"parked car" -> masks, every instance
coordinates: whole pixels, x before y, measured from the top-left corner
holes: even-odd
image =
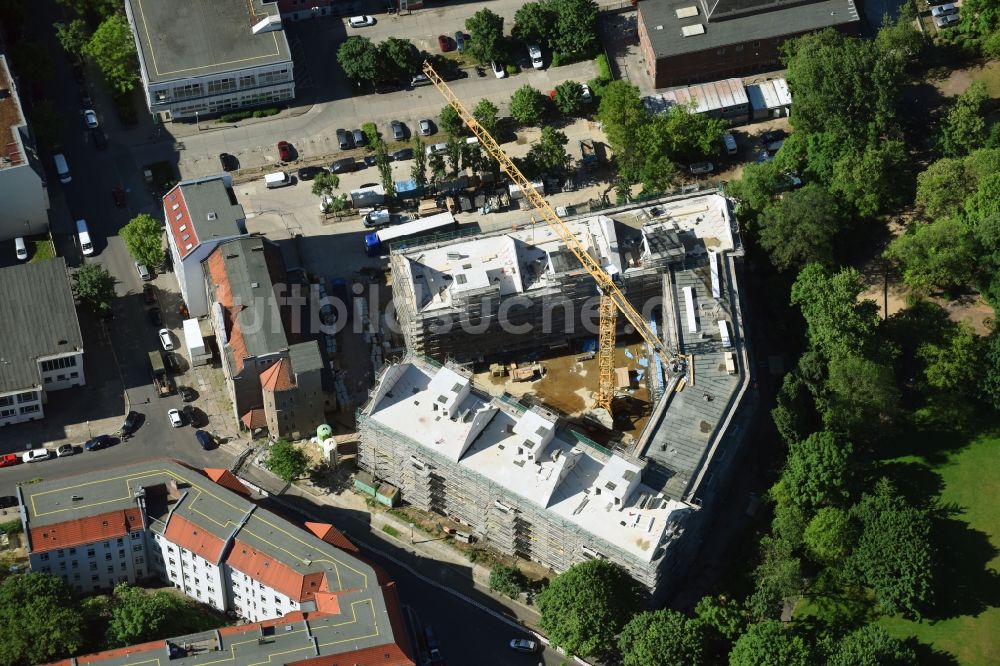
[[[454,46],[452,42],[447,35],[442,34],[438,36],[438,41],[439,47],[442,52],[448,52],[454,50]]]
[[[464,51],[466,43],[466,37],[464,33],[460,31],[456,31],[454,35],[454,39],[457,46],[458,51]]]
[[[286,141],[281,141],[277,143],[277,148],[279,155],[280,160],[287,162],[292,160],[292,152],[291,145]]]
[[[22,458],[25,463],[30,463],[47,460],[53,457],[51,450],[44,448],[38,448],[25,452],[22,457]]]
[[[714,165],[710,162],[698,162],[690,164],[689,169],[690,173],[696,175],[710,173],[714,170]]]
[[[189,387],[183,386],[179,386],[177,390],[183,402],[190,402],[196,399],[198,394],[195,390]]]
[[[341,149],[344,150],[350,149],[352,146],[350,136],[345,129],[336,129],[336,135]]]
[[[383,94],[400,91],[404,86],[397,81],[381,81],[375,83],[374,91],[378,94]]]
[[[325,171],[324,167],[315,166],[307,166],[299,169],[298,168],[297,175],[300,180],[306,181],[314,179],[319,174]]]
[[[4,467],[13,466],[19,463],[20,459],[17,454],[12,453],[0,455],[0,467]]]
[[[124,189],[120,187],[116,187],[112,192],[113,200],[117,208],[123,208],[125,205],[125,194]]]
[[[538,651],[539,643],[533,640],[520,638],[516,639],[512,639],[509,644],[510,648],[513,650],[521,652],[534,653]]]
[[[361,15],[359,16],[354,16],[349,18],[349,23],[350,27],[355,28],[365,27],[375,25],[376,21],[373,17],[366,15]]]
[[[15,240],[15,250],[16,258],[20,261],[26,261],[29,255],[26,243],[23,237],[17,237]]]
[[[426,76],[422,74],[417,75],[412,77],[410,84],[413,87],[417,87],[431,84],[430,79]]]
[[[158,333],[160,340],[164,350],[168,351],[172,351],[174,349],[174,345],[171,334],[169,330],[165,328],[161,328]]]
[[[390,223],[391,219],[391,213],[386,209],[376,209],[366,214],[363,219],[364,226],[370,228],[376,228],[384,226]]]
[[[581,86],[582,91],[581,94],[581,98],[584,104],[588,104],[592,102],[593,98],[589,87],[586,83],[582,83]]]
[[[151,304],[157,302],[157,297],[155,287],[151,284],[144,284],[142,288],[144,299],[147,304]]]
[[[332,173],[343,173],[352,172],[358,170],[358,164],[354,158],[346,158],[333,162],[331,165],[331,169]]]
[[[87,127],[91,129],[96,129],[99,125],[96,113],[90,109],[86,109],[83,113],[85,121]]]
[[[140,414],[134,411],[129,411],[122,425],[122,435],[130,435],[138,428],[140,420]]]
[[[931,12],[931,16],[935,18],[959,13],[959,7],[953,3],[949,3],[938,6],[932,8]]]
[[[494,60],[489,63],[494,74],[497,79],[502,79],[506,77],[506,72],[501,62]]]
[[[158,327],[162,326],[162,317],[159,308],[153,307],[148,310],[147,315],[151,323],[154,327]]]
[[[401,161],[408,160],[413,158],[414,152],[412,148],[405,148],[396,151],[392,154],[392,158],[396,161]]]
[[[189,404],[184,406],[181,411],[185,421],[187,423],[194,427],[198,427],[200,424],[199,412],[191,405]]]
[[[418,123],[420,134],[423,136],[428,136],[434,133],[433,127],[432,123],[430,119],[420,119]]]
[[[528,45],[528,50],[533,69],[542,69],[544,64],[543,61],[541,48],[537,45]]]
[[[355,129],[352,131],[354,146],[359,147],[366,145],[367,141],[366,137],[363,131],[359,129]]]
[[[110,435],[99,435],[88,440],[83,447],[85,451],[95,451],[107,448],[111,445],[112,441]]]
[[[65,457],[74,455],[77,451],[75,447],[71,444],[66,444],[59,446],[56,450],[56,457]]]
[[[397,141],[401,141],[405,139],[405,126],[401,122],[397,120],[393,120],[390,124],[390,128],[392,132],[393,139]]]
[[[153,278],[147,266],[138,262],[134,262],[135,268],[140,279],[146,282],[150,281]]]
[[[219,154],[220,165],[225,172],[231,172],[239,169],[239,164],[236,157],[228,153],[223,152]]]
[[[203,430],[195,430],[195,436],[203,450],[209,450],[214,444],[214,440],[210,434]]]
[[[172,353],[168,353],[164,355],[166,368],[170,373],[177,374],[181,373],[181,368],[179,360],[176,354]]]
[[[426,146],[425,153],[429,156],[438,153],[444,153],[447,149],[447,143],[437,143]]]
[[[956,14],[934,17],[934,22],[937,28],[945,28],[960,22],[960,16]]]
[[[367,167],[376,166],[377,164],[377,157],[374,155],[366,155],[362,160],[366,168]]]
[[[184,425],[184,421],[180,411],[177,409],[170,409],[167,413],[168,419],[172,427],[180,427]]]

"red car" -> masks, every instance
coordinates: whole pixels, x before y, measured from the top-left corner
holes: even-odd
[[[454,46],[450,38],[445,35],[439,35],[438,40],[439,46],[442,52],[448,52],[454,49]]]
[[[112,193],[113,197],[116,207],[121,208],[125,207],[125,194],[124,190],[120,187],[113,189]]]
[[[291,145],[286,141],[282,141],[277,144],[280,159],[287,162],[291,160]]]
[[[0,455],[0,467],[15,466],[19,461],[17,454],[8,454]]]

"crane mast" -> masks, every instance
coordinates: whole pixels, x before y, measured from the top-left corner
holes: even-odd
[[[513,163],[489,132],[482,127],[451,90],[429,62],[425,61],[422,68],[424,73],[478,139],[482,147],[498,162],[501,169],[519,188],[529,202],[542,217],[546,223],[559,237],[597,284],[601,297],[599,308],[599,340],[598,359],[600,375],[597,405],[605,409],[610,415],[614,391],[614,356],[617,313],[620,312],[664,363],[664,367],[669,367],[670,360],[660,340],[642,317],[632,306],[607,272],[590,254],[571,230],[558,216],[548,203]]]

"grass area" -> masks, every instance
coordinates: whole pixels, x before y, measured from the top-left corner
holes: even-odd
[[[382,531],[391,536],[395,538],[399,538],[401,534],[398,530],[390,525],[387,524],[382,526]]]
[[[53,258],[55,255],[52,244],[47,238],[28,240],[29,262],[37,262]]]
[[[959,664],[973,666],[1000,663],[1000,533],[1000,504],[995,500],[1000,494],[998,455],[1000,451],[1000,435],[991,433],[977,436],[965,446],[954,450],[942,459],[912,458],[903,461],[913,465],[921,464],[940,477],[939,505],[951,510],[952,516],[942,527],[946,532],[947,548],[942,554],[945,564],[946,585],[953,599],[941,599],[947,617],[915,623],[898,617],[884,618],[879,622],[889,631],[899,637],[914,636],[921,642],[954,656]]]
[[[991,98],[995,99],[1000,98],[1000,60],[995,60],[986,63],[983,68],[975,73],[974,80],[982,80],[986,85],[987,91]]]

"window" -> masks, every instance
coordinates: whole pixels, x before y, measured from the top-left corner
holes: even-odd
[[[170,553],[174,553],[175,551],[174,547],[172,546],[168,546],[168,552]]]
[[[141,578],[143,575],[143,570],[141,569],[136,569],[136,576]]]
[[[66,563],[67,562],[63,561],[59,563],[60,569],[60,570],[65,571],[66,569]]]
[[[214,593],[214,588],[210,586],[207,586],[207,591],[210,593]]]
[[[31,391],[32,392],[25,392],[17,394],[17,402],[19,403],[32,402],[37,400],[37,396],[35,392]]]
[[[105,557],[106,561],[111,561],[112,559],[112,554],[109,552],[105,554]]]
[[[104,549],[109,549],[110,547],[110,541],[105,541],[103,545]]]
[[[69,551],[69,555],[74,556],[72,555],[76,555],[76,548],[70,548]]]
[[[744,49],[744,45],[742,44],[740,44],[735,46],[735,51],[738,52],[742,52]]]
[[[91,581],[93,582],[97,582],[99,581],[99,577],[98,575],[94,575],[91,577]]]
[[[120,562],[120,567],[119,567],[121,571],[126,571],[127,569],[127,564],[125,561],[121,561],[123,562]]]
[[[724,55],[726,51],[726,49],[724,48],[720,48],[718,49],[717,50],[717,55]]]
[[[47,360],[41,362],[41,368],[43,372],[50,372],[54,370],[71,367],[75,367],[77,364],[75,356],[70,356]]]
[[[41,562],[42,561],[48,561],[49,559],[49,553],[42,553],[39,558]]]
[[[114,570],[114,564],[110,565],[107,568],[109,574],[113,574]]]
[[[125,558],[125,554],[126,552],[124,548],[120,549],[119,548],[118,554],[119,552],[119,559],[123,559]]]
[[[96,562],[90,562],[89,566],[89,570],[94,571],[96,571],[98,566]]]
[[[136,532],[130,533],[130,538],[133,540],[140,540],[141,538],[141,532]]]
[[[87,558],[91,558],[95,557],[95,549],[92,548],[87,550]]]
[[[176,566],[176,562],[174,559],[170,558],[169,561],[170,564]]]
[[[136,565],[140,565],[144,563],[144,559],[142,556],[138,556],[134,558],[134,562]]]
[[[7,417],[13,416],[18,412],[14,409],[2,409],[0,412],[0,417],[6,418]]]
[[[132,548],[133,552],[141,552],[143,549],[141,544],[134,544]]]
[[[117,545],[120,547],[124,545],[124,541],[123,538],[118,538],[117,541]]]
[[[754,48],[758,48],[760,45],[760,41],[754,41],[753,44],[752,44]]]
[[[45,377],[44,379],[44,383],[47,384],[52,382],[52,378],[50,377]]]
[[[79,562],[77,560],[73,560],[71,563],[71,567],[76,570],[79,566]]]
[[[0,397],[0,406],[11,406],[14,402],[14,396],[10,395]]]
[[[47,573],[51,572],[51,567],[47,565],[42,567],[41,566],[41,571]]]
[[[40,406],[36,404],[24,406],[20,408],[20,414],[26,414],[38,412],[40,410]]]

